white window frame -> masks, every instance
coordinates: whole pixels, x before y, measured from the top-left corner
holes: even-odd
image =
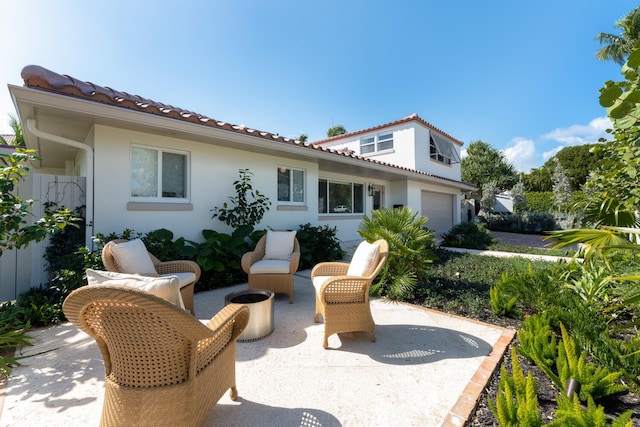
[[[276,180],[276,193],[277,203],[281,205],[285,205],[302,206],[306,205],[307,195],[307,174],[305,169],[287,166],[283,165],[279,165],[277,169]],[[280,200],[280,172],[288,171],[292,172],[289,175],[289,192],[288,196],[289,200]],[[302,201],[297,201],[293,200],[296,187],[294,180],[295,174],[294,172],[302,173]]]
[[[389,131],[367,136],[360,139],[360,154],[362,155],[376,153],[380,152],[393,150],[394,146],[394,131]],[[389,145],[391,146],[384,146]]]
[[[133,202],[143,202],[180,203],[186,203],[190,202],[190,178],[191,174],[190,169],[190,153],[188,152],[138,144],[131,144],[130,151],[130,171],[129,175],[130,179],[130,185],[129,189],[130,199]],[[134,179],[133,172],[133,150],[137,148],[140,149],[156,151],[158,155],[157,174],[157,189],[156,196],[133,196],[133,189]],[[162,178],[163,174],[162,167],[162,155],[165,153],[176,154],[185,156],[185,176],[184,189],[186,194],[182,197],[166,197],[162,196]]]

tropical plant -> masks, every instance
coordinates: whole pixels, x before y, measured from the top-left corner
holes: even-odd
[[[640,6],[626,15],[615,23],[614,27],[620,29],[620,34],[616,35],[607,33],[600,32],[596,38],[603,47],[596,52],[596,58],[604,61],[611,60],[622,65],[633,49],[635,44],[640,40]]]
[[[9,123],[11,127],[14,132],[14,138],[10,141],[6,140],[1,134],[0,137],[0,143],[7,145],[21,146],[25,146],[24,136],[22,131],[22,127],[20,123],[16,117],[12,115],[9,115],[10,118]]]
[[[580,426],[601,427],[633,427],[633,421],[631,418],[633,414],[632,410],[627,411],[615,418],[609,424],[610,418],[604,412],[604,407],[600,405],[596,405],[593,398],[587,398],[587,406],[585,408],[576,394],[572,398],[562,395],[558,395],[556,400],[558,407],[555,412],[556,419],[545,425],[552,427]]]
[[[61,208],[54,212],[49,213],[31,225],[27,225],[27,219],[32,216],[30,210],[34,202],[33,200],[23,200],[16,192],[16,185],[25,178],[29,170],[25,163],[39,159],[33,154],[35,150],[28,150],[18,147],[15,152],[11,154],[0,153],[0,181],[0,256],[6,250],[13,248],[23,248],[33,241],[38,242],[43,240],[49,235],[55,234],[69,225],[76,226],[73,222],[77,220],[67,208]]]
[[[340,124],[338,124],[331,127],[327,130],[327,136],[330,137],[346,134],[347,132],[344,126]]]
[[[271,202],[268,198],[257,190],[254,190],[251,181],[252,174],[249,169],[239,169],[240,178],[234,182],[234,186],[236,193],[236,197],[229,197],[231,205],[224,202],[222,207],[216,207],[212,210],[214,213],[211,218],[216,218],[233,228],[238,228],[247,225],[253,227],[260,222],[265,213],[269,210]]]
[[[412,299],[414,291],[418,284],[422,282],[427,272],[427,267],[435,258],[434,248],[435,240],[432,232],[423,226],[428,220],[407,206],[400,208],[381,208],[372,212],[371,217],[365,215],[358,231],[361,237],[370,242],[380,239],[385,239],[389,244],[389,257],[381,272],[371,288],[372,295],[385,295],[392,299],[403,300]]]
[[[498,391],[495,402],[489,399],[489,406],[499,425],[503,427],[522,426],[534,427],[543,425],[538,406],[537,391],[537,384],[530,371],[525,378],[522,368],[519,363],[515,349],[511,347],[512,357],[512,374],[510,375],[504,367],[501,367]]]

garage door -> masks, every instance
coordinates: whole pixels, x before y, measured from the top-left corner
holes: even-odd
[[[425,225],[429,228],[435,230],[435,237],[437,238],[450,230],[453,225],[453,217],[454,195],[434,192],[422,191],[421,214],[429,218]]]

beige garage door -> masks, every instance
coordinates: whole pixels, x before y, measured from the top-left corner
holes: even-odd
[[[453,225],[453,216],[454,196],[450,194],[446,194],[434,192],[422,191],[421,214],[429,219],[425,225],[429,228],[435,230],[435,237],[438,238],[444,233],[449,231]]]

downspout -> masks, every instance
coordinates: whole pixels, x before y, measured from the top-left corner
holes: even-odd
[[[65,145],[73,147],[84,151],[86,159],[87,170],[86,177],[86,217],[85,244],[88,249],[93,250],[94,205],[93,188],[94,177],[93,168],[93,149],[89,146],[83,143],[64,137],[42,131],[37,128],[35,119],[26,119],[27,128],[31,133],[37,137],[45,139]]]

